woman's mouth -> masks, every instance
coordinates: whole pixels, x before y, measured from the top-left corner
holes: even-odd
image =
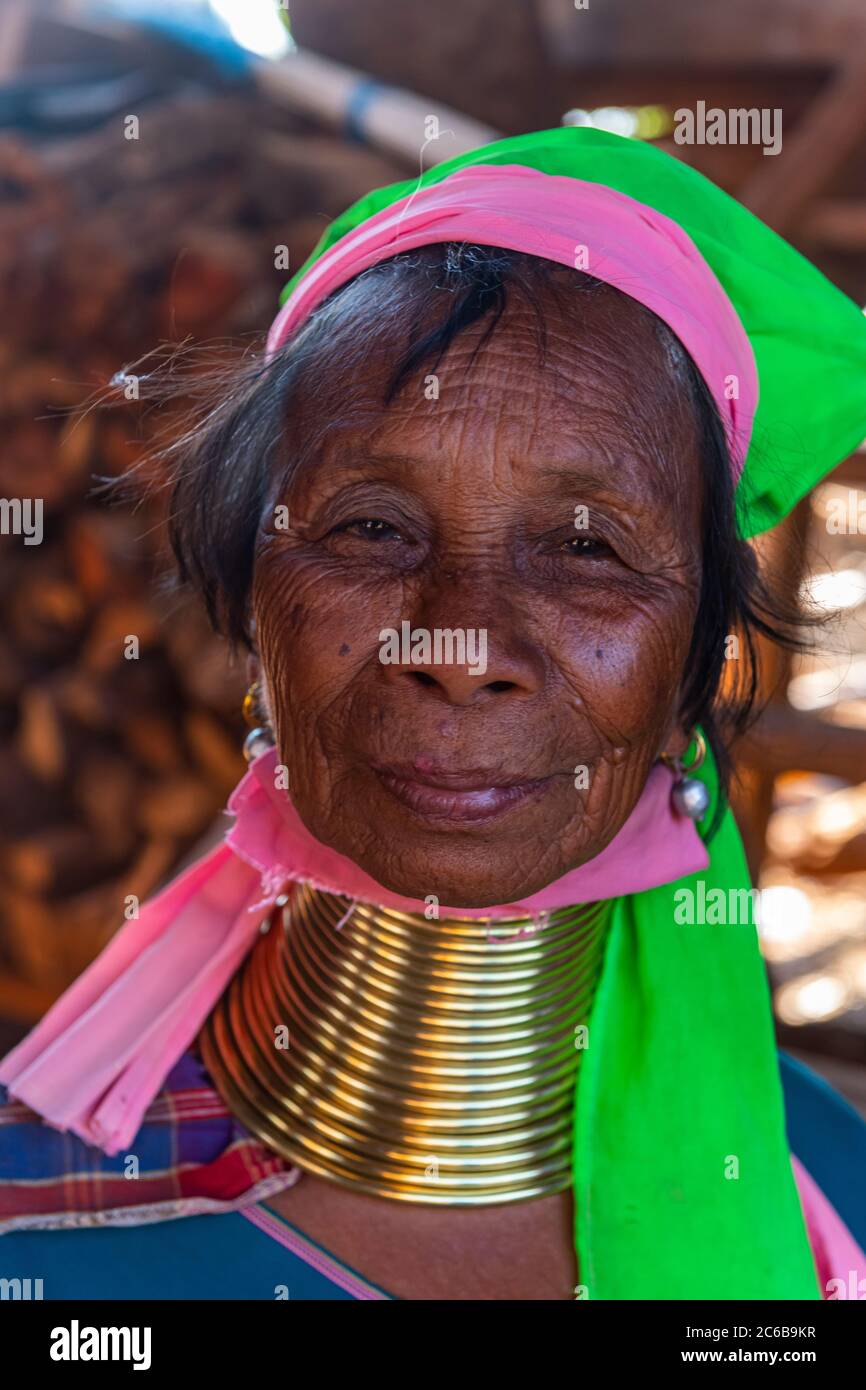
[[[540,792],[550,781],[549,777],[526,780],[505,779],[490,772],[452,770],[420,771],[415,765],[405,766],[374,766],[373,770],[387,790],[413,812],[441,823],[457,824],[487,820],[503,814]]]

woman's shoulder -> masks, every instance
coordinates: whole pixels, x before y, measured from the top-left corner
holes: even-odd
[[[128,1151],[111,1158],[72,1135],[55,1130],[0,1089],[0,1280],[6,1297],[16,1299],[349,1299],[374,1297],[363,1281],[279,1218],[266,1205],[268,1199],[294,1182],[298,1173],[252,1138],[226,1109],[197,1055],[187,1054],[172,1070]]]
[[[178,1217],[229,1211],[272,1195],[286,1186],[291,1169],[244,1130],[221,1101],[197,1055],[188,1052],[175,1065],[149,1109],[128,1151],[110,1157],[70,1133],[57,1131],[0,1087],[0,1234],[29,1230],[77,1231],[148,1224]]]

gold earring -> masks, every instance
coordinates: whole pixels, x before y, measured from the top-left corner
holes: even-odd
[[[250,763],[274,745],[275,740],[266,715],[262,710],[260,701],[261,693],[261,683],[255,680],[249,687],[244,697],[242,708],[243,717],[250,730],[244,741],[243,752],[246,761]]]

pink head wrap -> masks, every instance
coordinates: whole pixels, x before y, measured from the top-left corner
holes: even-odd
[[[131,1143],[146,1109],[174,1062],[190,1043],[245,955],[276,898],[289,882],[302,879],[352,899],[422,911],[425,904],[390,893],[346,857],[314,840],[273,778],[275,752],[260,756],[236,789],[228,806],[236,819],[224,842],[145,905],[0,1066],[0,1083],[51,1123],[115,1154]],[[362,270],[401,251],[442,240],[462,240],[514,249],[580,268],[639,300],[671,326],[702,372],[727,426],[737,473],[745,456],[757,397],[757,377],[750,343],[722,287],[687,235],[674,222],[649,207],[604,186],[515,166],[465,168],[389,207],[340,239],[300,279],[272,325],[267,350],[272,355],[330,293]],[[605,851],[522,902],[477,910],[475,915],[501,917],[543,913],[561,906],[639,892],[707,868],[708,856],[692,822],[676,816],[671,805],[671,773],[657,765],[631,815]]]
[[[317,258],[297,283],[273,322],[267,341],[267,355],[273,355],[327,296],[365,269],[407,250],[442,241],[463,241],[524,252],[587,272],[649,308],[675,332],[704,377],[726,426],[735,477],[739,476],[748,448],[758,397],[758,375],[750,340],[724,288],[687,233],[666,215],[610,187],[575,178],[550,174],[522,165],[478,165],[458,169],[439,183],[417,190],[358,225]]]

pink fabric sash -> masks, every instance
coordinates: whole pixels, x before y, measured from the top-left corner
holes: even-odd
[[[792,1164],[823,1298],[829,1300],[866,1298],[866,1256],[829,1200],[815,1181],[796,1157],[792,1156]]]
[[[1,1062],[0,1079],[13,1095],[58,1128],[71,1131],[110,1154],[127,1150],[144,1114],[174,1062],[189,1045],[243,959],[276,898],[291,881],[302,880],[352,899],[423,912],[425,903],[390,893],[344,856],[321,844],[307,831],[285,793],[275,787],[276,750],[271,749],[253,763],[228,802],[235,821],[222,843],[142,907],[139,917],[126,923],[82,976],[61,997],[32,1032]],[[653,769],[640,800],[619,833],[600,855],[523,901],[468,911],[473,916],[537,915],[565,905],[635,893],[707,867],[708,856],[692,822],[676,816],[671,807],[671,774],[661,763]]]
[[[474,165],[457,170],[438,183],[416,190],[349,231],[315,261],[294,287],[271,326],[266,349],[271,356],[327,296],[363,270],[400,252],[442,241],[464,241],[524,252],[585,271],[648,307],[674,331],[703,375],[727,428],[733,471],[738,479],[748,448],[758,397],[758,374],[751,342],[723,286],[688,234],[674,221],[648,205],[607,186],[518,165]]]

